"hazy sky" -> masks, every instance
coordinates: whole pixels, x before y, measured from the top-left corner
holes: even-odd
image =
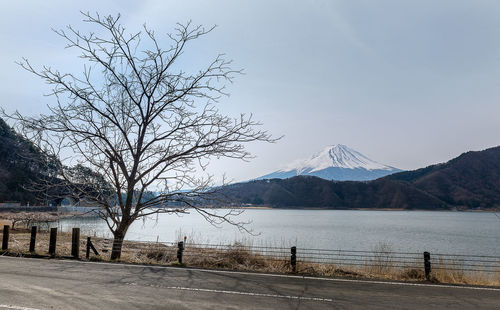
[[[62,71],[81,72],[73,51],[64,49],[65,42],[52,32],[50,28],[62,28],[69,24],[85,29],[79,10],[98,12],[103,15],[121,13],[123,23],[132,31],[139,30],[144,21],[159,35],[172,31],[175,23],[190,20],[197,24],[219,25],[215,31],[192,46],[183,61],[189,66],[208,61],[221,52],[234,60],[234,66],[246,70],[229,88],[231,96],[220,101],[220,109],[231,115],[241,112],[253,113],[274,136],[286,135],[276,144],[254,143],[247,148],[258,157],[247,163],[231,160],[214,162],[210,170],[218,174],[226,172],[229,177],[239,180],[257,177],[277,169],[295,159],[306,157],[328,145],[343,143],[377,161],[403,169],[412,169],[447,160],[469,150],[479,150],[500,144],[500,1],[461,0],[443,1],[354,1],[255,1],[101,1],[37,1],[0,1],[0,79],[1,105],[11,112],[18,108],[22,113],[32,114],[41,111],[52,98],[42,96],[49,91],[43,82],[20,68],[14,62],[25,56],[35,65],[49,65]]]

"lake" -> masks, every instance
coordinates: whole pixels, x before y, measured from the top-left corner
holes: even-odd
[[[218,228],[211,225],[196,213],[179,216],[163,214],[138,221],[132,225],[127,235],[128,240],[169,242],[182,240],[183,236],[187,236],[189,241],[199,243],[230,243],[241,241],[248,244],[270,246],[281,246],[288,247],[294,245],[300,248],[314,248],[356,250],[373,250],[382,244],[390,246],[393,251],[414,252],[429,251],[433,253],[500,255],[500,219],[492,212],[443,212],[421,211],[368,211],[346,210],[291,210],[269,209],[248,209],[236,219],[240,221],[251,221],[247,228],[252,230],[254,235],[239,231],[236,227],[226,224]],[[65,219],[58,224],[61,230],[68,231],[73,227],[81,227],[83,235],[110,236],[106,224],[101,220],[93,218],[80,218],[78,219]]]

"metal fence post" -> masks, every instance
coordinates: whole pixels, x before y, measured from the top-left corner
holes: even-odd
[[[296,273],[296,246],[292,246],[294,247],[291,247],[291,258],[290,263],[291,261],[292,272]]]
[[[31,231],[30,243],[29,248],[29,252],[33,253],[34,251],[35,253],[36,240],[37,230],[37,226],[32,226]]]
[[[179,242],[178,243],[178,248],[177,253],[178,263],[181,264],[182,264],[183,255],[184,247],[184,243],[185,242],[181,241]]]
[[[51,228],[50,231],[49,250],[49,252],[50,256],[54,257],[56,252],[57,231],[57,228]]]
[[[74,258],[79,259],[80,240],[80,228],[73,228],[72,231],[72,247],[71,254]]]
[[[429,252],[425,252],[423,253],[424,257],[424,264],[425,274],[426,280],[430,280],[431,265],[430,258],[430,254]]]
[[[3,232],[2,246],[2,250],[8,250],[8,243],[9,239],[10,227],[9,225],[4,225]]]

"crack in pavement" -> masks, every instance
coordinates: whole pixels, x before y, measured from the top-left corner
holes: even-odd
[[[313,297],[309,297],[288,295],[271,294],[259,293],[236,291],[223,290],[209,289],[197,288],[174,286],[166,286],[150,284],[142,285],[145,286],[166,289],[171,289],[188,291],[217,293],[239,295],[251,296],[266,297],[277,298],[290,299],[302,301],[308,301],[329,302],[333,302],[333,299]],[[126,285],[137,286],[137,283],[126,283]]]

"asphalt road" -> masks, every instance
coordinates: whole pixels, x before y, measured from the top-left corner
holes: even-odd
[[[32,310],[37,309],[131,309],[424,309],[500,309],[500,289],[469,288],[433,285],[415,285],[390,282],[311,278],[232,272],[226,272],[166,267],[159,267],[38,259],[0,257],[0,309]]]

